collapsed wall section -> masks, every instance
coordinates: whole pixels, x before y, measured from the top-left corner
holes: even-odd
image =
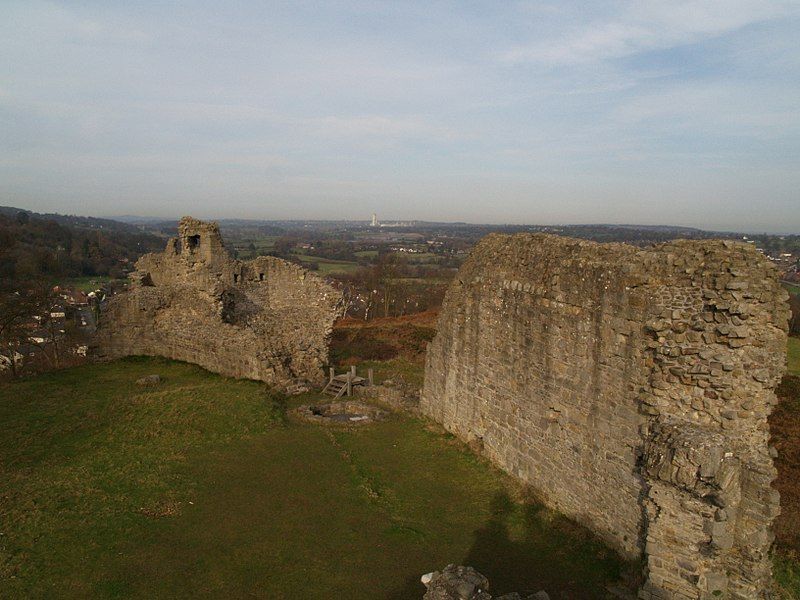
[[[734,598],[757,598],[769,581],[770,524],[777,513],[777,495],[769,486],[775,474],[768,448],[767,416],[775,402],[773,391],[784,369],[787,313],[784,294],[768,261],[750,246],[728,242],[674,242],[643,251],[623,244],[598,244],[550,235],[490,235],[476,246],[446,295],[437,334],[429,349],[421,409],[459,437],[479,445],[492,461],[535,488],[545,502],[591,528],[627,557],[647,556],[648,581],[640,593],[643,598],[703,598],[715,592]]]
[[[103,311],[94,348],[94,355],[102,360],[131,355],[155,355],[194,363],[224,375],[260,380],[284,387],[297,380],[318,381],[323,377],[321,369],[328,359],[328,345],[332,327],[340,309],[340,293],[319,277],[294,264],[272,257],[262,257],[245,262],[232,259],[226,251],[217,226],[187,217],[181,220],[178,238],[169,240],[165,253],[144,255],[137,263],[129,291],[112,298]]]

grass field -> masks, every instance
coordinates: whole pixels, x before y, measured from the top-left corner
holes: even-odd
[[[372,368],[375,382],[380,383],[390,379],[396,383],[402,383],[407,384],[413,387],[421,388],[424,380],[424,365],[401,357],[397,357],[386,361],[363,361],[358,364],[358,372],[361,374],[365,373],[367,369]]]
[[[323,275],[327,275],[333,273],[351,273],[356,271],[361,267],[358,263],[347,261],[340,261],[304,254],[296,254],[295,256],[305,265],[312,263],[316,263],[319,267],[317,272]]]
[[[267,254],[274,249],[275,242],[279,236],[262,236],[260,237],[239,239],[234,242],[233,246],[237,252],[239,258],[247,260]],[[254,246],[254,250],[249,249],[250,244]]]
[[[800,338],[794,337],[789,337],[788,341],[787,360],[789,374],[800,377]]]
[[[442,259],[442,255],[430,252],[422,252],[420,253],[408,254],[409,262],[416,263],[427,263],[433,261],[437,261]]]
[[[583,530],[534,504],[517,501],[518,492],[506,478],[463,449],[458,443],[414,420],[398,417],[357,431],[329,430],[286,420],[287,401],[259,383],[227,379],[186,364],[157,359],[130,359],[110,364],[86,366],[0,387],[0,596],[6,598],[50,597],[67,598],[243,597],[282,598],[410,599],[423,596],[419,575],[453,562],[473,565],[492,579],[493,592],[548,590],[552,597],[603,598],[605,583],[616,578],[623,566]],[[135,386],[138,376],[159,373],[164,382],[153,389]]]
[[[87,276],[83,277],[70,278],[58,283],[63,286],[72,288],[80,291],[87,292],[94,291],[104,284],[115,280],[114,278],[107,276]],[[118,281],[126,281],[125,279],[117,280]]]

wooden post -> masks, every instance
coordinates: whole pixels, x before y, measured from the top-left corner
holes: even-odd
[[[352,371],[347,374],[347,396],[351,396],[352,394],[352,378],[353,376]],[[352,368],[355,369],[355,367]]]
[[[335,375],[335,369],[332,367],[330,367],[329,370],[329,382],[333,382]]]
[[[374,369],[370,368],[368,370],[368,382],[370,387],[374,385],[373,376],[373,370]]]
[[[350,368],[351,376],[354,379],[356,376],[356,367],[355,365],[351,365],[351,370]]]

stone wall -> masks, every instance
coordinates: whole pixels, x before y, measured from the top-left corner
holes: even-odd
[[[534,488],[549,505],[593,529],[627,558],[646,556],[647,581],[640,593],[641,598],[763,598],[770,580],[771,522],[778,512],[778,495],[769,485],[776,475],[769,452],[767,417],[776,401],[773,391],[784,370],[788,309],[773,267],[752,246],[724,241],[677,241],[642,250],[623,244],[597,244],[552,235],[490,235],[476,246],[447,293],[436,336],[428,351],[421,410],[464,440],[480,446],[491,460]]]
[[[340,310],[340,293],[319,277],[294,264],[272,257],[260,257],[250,261],[235,260],[228,254],[216,224],[185,217],[180,222],[178,238],[169,239],[164,253],[144,255],[137,263],[129,291],[112,298],[102,313],[94,350],[96,358],[110,359],[131,355],[156,355],[194,363],[224,375],[260,380],[285,387],[298,379],[319,382],[325,377],[320,368],[328,361],[328,345],[333,323]]]

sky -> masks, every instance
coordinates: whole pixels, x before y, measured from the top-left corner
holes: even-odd
[[[718,230],[800,232],[800,1],[743,0],[598,2],[393,0],[202,2],[0,0],[0,203],[34,210],[100,216],[129,215],[172,217],[188,214],[203,218],[316,219],[410,219],[488,223],[625,223],[686,225]]]

